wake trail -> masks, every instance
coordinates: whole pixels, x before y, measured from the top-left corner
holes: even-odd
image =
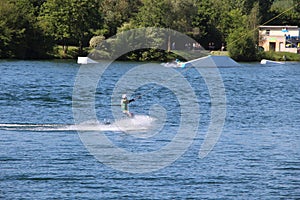
[[[97,122],[85,122],[78,124],[17,124],[19,123],[12,124],[6,123],[8,124],[0,124],[0,130],[21,131],[47,132],[58,131],[68,132],[71,131],[111,131],[115,132],[138,131],[145,131],[149,130],[153,126],[156,119],[148,116],[142,115],[138,115],[133,118],[129,118],[119,119],[112,123],[108,124]]]

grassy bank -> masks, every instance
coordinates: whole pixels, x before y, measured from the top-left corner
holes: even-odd
[[[261,59],[264,59],[278,61],[300,61],[300,54],[298,54],[287,52],[280,52],[269,51],[265,52],[260,52],[257,56],[257,60],[255,61],[261,61]],[[212,51],[210,55],[229,56],[228,52],[226,51]]]
[[[300,54],[291,53],[287,52],[279,52],[269,51],[267,52],[262,52],[260,56],[261,59],[265,59],[277,61],[300,61]]]
[[[79,52],[79,51],[78,47],[74,46],[68,46],[67,51],[68,52],[64,53],[63,46],[57,46],[54,48],[54,52],[50,56],[56,59],[77,59],[78,56],[87,56],[90,50],[89,48],[85,48],[84,47],[83,52]]]
[[[211,51],[211,55],[222,56],[229,56],[229,55],[228,51]]]

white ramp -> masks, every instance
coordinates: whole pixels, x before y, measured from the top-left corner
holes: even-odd
[[[86,64],[95,63],[99,63],[97,61],[93,60],[88,57],[78,57],[77,63],[80,64]]]
[[[183,63],[182,62],[182,67],[187,67],[191,66],[198,67],[237,67],[241,66],[241,65],[229,57],[227,56],[214,56],[210,55],[208,56],[207,56],[199,58]]]

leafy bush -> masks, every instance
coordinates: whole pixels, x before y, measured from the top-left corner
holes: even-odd
[[[100,36],[95,36],[91,38],[89,43],[90,45],[90,47],[95,48],[100,45],[105,38],[103,35],[98,35]]]

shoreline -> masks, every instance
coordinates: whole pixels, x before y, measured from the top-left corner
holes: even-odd
[[[147,61],[156,62],[166,62],[174,60],[177,58],[184,60],[190,60],[208,55],[221,56],[226,56],[230,57],[228,51],[209,51],[205,50],[195,51],[191,51],[176,50],[169,52],[167,52],[165,58],[155,59],[128,59],[130,58],[124,59],[120,59],[116,61],[133,62],[143,62]],[[36,58],[32,59],[12,58],[1,58],[0,61],[7,60],[14,60],[19,61],[23,60],[34,61],[45,61],[64,60],[68,61],[69,60],[73,60],[77,61],[77,57],[88,57],[89,53],[88,54],[89,50],[85,49],[85,53],[81,55],[75,52],[75,48],[71,48],[67,54],[63,55],[62,51],[55,54],[51,54],[47,57]],[[254,63],[259,62],[263,59],[275,61],[300,62],[300,54],[291,53],[287,52],[260,52],[257,60],[249,61]],[[243,61],[235,60],[237,62],[241,62]]]

